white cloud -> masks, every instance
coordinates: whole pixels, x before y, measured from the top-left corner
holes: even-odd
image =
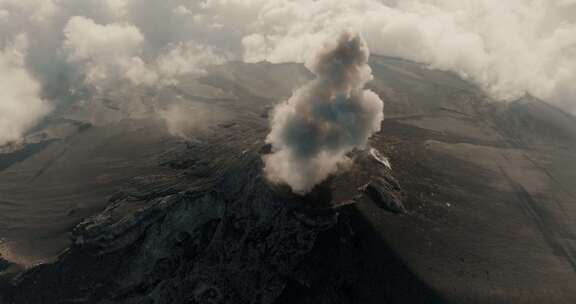
[[[144,38],[141,32],[135,26],[127,24],[114,24],[101,25],[86,17],[77,16],[71,18],[64,29],[65,39],[63,46],[70,62],[80,64],[85,71],[86,77],[86,82],[97,87],[113,84],[120,80],[128,80],[135,84],[152,84],[157,80],[157,76],[154,72],[149,70],[141,57]]]
[[[319,42],[343,29],[356,29],[365,36],[374,53],[399,57],[428,64],[434,68],[456,72],[478,84],[497,99],[508,100],[516,99],[528,93],[574,111],[576,89],[571,83],[576,83],[576,8],[572,1],[477,0],[473,1],[437,0],[400,1],[395,5],[387,5],[375,0],[342,1],[320,0],[306,4],[302,1],[278,1],[268,2],[260,7],[251,28],[253,33],[247,34],[243,40],[245,61],[257,61],[265,58],[272,62],[305,61]],[[228,0],[208,1],[213,5],[234,2],[239,5],[247,2],[258,3],[258,1]]]
[[[192,12],[187,7],[183,5],[179,5],[172,11],[176,14],[183,15],[192,15]]]
[[[29,37],[30,47],[23,55],[26,69],[40,81],[41,90],[53,99],[57,99],[74,87],[88,84],[101,87],[118,84],[151,85],[171,83],[183,73],[202,73],[206,65],[229,59],[243,59],[250,62],[266,60],[273,62],[307,62],[321,42],[344,30],[356,30],[362,34],[375,54],[395,56],[427,64],[434,68],[456,72],[472,81],[498,99],[511,100],[529,93],[576,113],[576,34],[576,0],[361,0],[347,1],[325,0],[214,0],[196,1],[174,0],[0,0],[0,49],[6,48],[16,35],[23,33]],[[77,81],[79,71],[86,82]]]
[[[72,17],[64,29],[66,39],[63,44],[70,62],[80,64],[84,70],[86,77],[86,82],[97,87],[109,85],[116,85],[118,81],[126,80],[135,85],[155,85],[174,82],[182,75],[191,74],[200,75],[204,73],[207,65],[220,63],[224,61],[224,57],[216,53],[211,47],[202,45],[191,41],[177,43],[166,46],[155,60],[146,60],[144,56],[144,49],[146,41],[142,33],[134,25],[113,23],[105,25],[101,25],[85,17]]]
[[[392,1],[372,0],[339,1],[329,0],[210,0],[193,2],[177,0],[162,1],[140,0],[74,1],[70,0],[0,0],[0,25],[0,42],[20,32],[28,32],[33,41],[46,41],[51,38],[58,45],[63,27],[71,16],[83,14],[87,20],[93,20],[93,24],[78,29],[78,40],[82,39],[80,31],[88,29],[87,36],[99,32],[114,32],[142,38],[137,47],[120,39],[106,41],[111,49],[132,47],[133,54],[125,56],[113,65],[122,67],[113,72],[110,65],[97,64],[85,70],[90,78],[97,79],[112,72],[138,83],[152,83],[155,79],[153,65],[179,52],[169,50],[195,41],[199,48],[210,49],[203,57],[211,54],[227,54],[226,58],[241,57],[250,62],[268,60],[273,62],[306,61],[321,41],[343,30],[357,30],[363,34],[374,53],[399,57],[428,64],[434,68],[457,72],[478,84],[497,99],[511,100],[528,93],[550,101],[570,110],[573,104],[575,73],[576,2],[572,0],[396,0]],[[32,28],[31,23],[54,18],[51,26],[44,28]],[[171,69],[164,63],[161,70],[195,70],[195,68]],[[33,53],[52,54],[57,52],[49,50],[41,52],[33,48]],[[137,78],[135,71],[145,72]],[[135,68],[130,71],[127,67],[134,64]],[[81,62],[85,67],[91,64]]]
[[[190,41],[176,44],[160,55],[157,61],[157,70],[165,82],[166,81],[172,81],[178,78],[179,76],[188,74],[201,75],[205,73],[205,67],[212,64],[218,64],[225,61],[225,57],[216,53],[214,49],[208,46],[201,45],[194,42]]]
[[[117,17],[122,17],[126,16],[127,12],[127,10],[128,0],[106,0],[104,1],[106,4],[111,14]]]
[[[0,145],[18,140],[28,129],[36,124],[50,109],[48,103],[40,98],[40,85],[27,71],[24,66],[24,60],[27,44],[25,36],[18,36],[11,44],[4,49],[0,49],[0,75],[2,75],[2,81],[0,81]]]
[[[49,18],[56,12],[57,8],[56,3],[52,0],[0,0],[0,9],[7,12],[11,12],[18,15],[23,18],[29,18],[35,21],[43,21]]]

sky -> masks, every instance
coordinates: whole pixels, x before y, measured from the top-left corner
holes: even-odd
[[[202,75],[208,65],[222,63],[230,60],[284,62],[301,62],[310,66],[316,52],[325,42],[345,31],[359,32],[373,54],[392,56],[423,63],[431,68],[454,72],[477,85],[496,100],[508,102],[530,94],[572,113],[576,113],[576,24],[576,0],[351,0],[194,0],[0,0],[0,145],[16,141],[55,108],[63,99],[69,99],[76,90],[107,91],[127,85],[156,87],[176,83],[181,75]]]

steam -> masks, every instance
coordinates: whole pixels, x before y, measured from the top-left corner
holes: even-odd
[[[402,58],[427,64],[432,68],[455,72],[477,84],[497,100],[512,101],[529,94],[552,103],[574,113],[576,109],[574,99],[576,88],[572,85],[576,80],[576,1],[546,0],[511,0],[507,1],[491,0],[403,0],[382,2],[374,0],[344,1],[318,0],[305,7],[298,1],[285,5],[265,5],[259,12],[254,33],[244,38],[244,59],[251,61],[268,60],[273,62],[302,61],[310,56],[310,51],[318,41],[334,35],[335,29],[350,28],[359,31],[370,43],[374,53]],[[217,4],[223,1],[210,1]]]
[[[372,53],[397,57],[423,63],[432,68],[455,72],[476,84],[497,100],[512,101],[529,94],[556,105],[569,112],[576,113],[576,29],[576,0],[363,0],[347,1],[325,0],[207,0],[201,1],[169,0],[0,0],[0,51],[2,55],[2,78],[8,77],[8,64],[30,78],[17,90],[35,100],[47,100],[53,107],[64,101],[76,100],[73,92],[85,91],[106,92],[137,86],[157,87],[177,83],[182,75],[202,75],[207,65],[233,60],[283,62],[306,62],[312,59],[321,42],[336,36],[343,30],[357,31],[370,43]],[[35,102],[17,102],[18,113],[31,112],[24,115],[3,114],[2,123],[10,125],[10,139],[23,133],[48,112],[45,101]],[[19,50],[19,64],[13,65],[13,46],[19,36],[28,38],[28,46],[25,51]],[[1,107],[16,107],[12,99],[6,98],[0,100]],[[23,105],[39,104],[35,107]]]
[[[203,130],[208,130],[218,122],[222,122],[227,120],[229,116],[225,109],[201,103],[174,103],[159,111],[159,115],[164,121],[169,132],[172,136],[179,137],[188,140],[192,140],[196,131]]]
[[[166,50],[153,60],[146,60],[144,53],[145,38],[141,31],[134,25],[123,23],[98,24],[90,18],[76,16],[71,18],[64,29],[65,38],[63,45],[67,55],[68,62],[78,65],[85,76],[85,82],[97,88],[109,88],[122,81],[127,81],[134,85],[144,85],[151,86],[168,83],[174,84],[178,76],[190,74],[201,75],[206,71],[202,68],[209,64],[220,63],[224,61],[212,48],[190,42],[169,45]]]
[[[369,51],[364,41],[359,35],[346,32],[339,36],[336,42],[325,45],[316,55],[309,67],[317,78],[295,92],[291,98],[275,108],[271,124],[271,131],[266,140],[272,145],[272,154],[265,156],[265,172],[270,181],[288,184],[295,193],[305,194],[332,174],[349,163],[348,153],[355,149],[365,149],[370,136],[379,130],[383,119],[383,103],[375,93],[364,89],[365,84],[372,79],[371,69],[368,65]]]
[[[27,43],[25,36],[20,36],[2,51],[0,48],[0,74],[2,78],[0,82],[0,146],[17,140],[24,134],[27,129],[31,127],[48,112],[49,108],[46,102],[39,97],[40,85],[25,69],[23,60],[26,51]]]
[[[134,84],[152,84],[157,81],[157,75],[146,67],[144,61],[141,57],[144,38],[139,29],[132,25],[114,23],[105,25],[101,25],[88,18],[76,16],[71,18],[64,29],[64,33],[66,38],[63,44],[64,49],[67,53],[67,60],[71,63],[79,65],[85,75],[86,83],[99,87],[108,86],[124,79]]]
[[[266,5],[259,11],[254,32],[244,38],[244,58],[249,61],[269,60],[273,62],[300,61],[309,57],[316,42],[332,36],[339,28],[349,28],[359,31],[370,42],[372,51],[377,54],[398,57],[427,64],[432,68],[455,72],[477,84],[497,100],[512,101],[529,94],[559,106],[572,113],[576,113],[576,87],[572,85],[576,80],[576,2],[557,0],[511,0],[507,1],[491,0],[416,0],[378,1],[374,0],[342,1],[319,0],[305,6],[298,1],[283,5],[279,3]],[[215,0],[210,3],[222,3]]]

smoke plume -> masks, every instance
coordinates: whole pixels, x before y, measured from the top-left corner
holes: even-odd
[[[295,193],[304,194],[351,161],[346,155],[353,150],[365,148],[370,136],[379,130],[383,119],[383,102],[374,92],[364,89],[365,84],[372,79],[371,69],[368,65],[369,51],[361,35],[345,32],[333,43],[327,44],[317,53],[315,58],[309,65],[310,70],[316,75],[316,79],[294,92],[293,97],[275,107],[271,124],[271,131],[266,140],[272,145],[272,154],[265,156],[265,172],[270,181],[288,184]]]

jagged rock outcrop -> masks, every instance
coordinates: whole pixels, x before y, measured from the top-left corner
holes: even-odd
[[[379,206],[391,212],[396,213],[402,213],[407,212],[402,202],[400,195],[400,189],[395,181],[387,178],[381,177],[375,177],[365,186],[364,190],[369,197]]]
[[[392,168],[388,159],[382,155],[378,150],[372,148],[369,150],[356,153],[355,160],[356,171],[363,173],[363,179],[369,181],[360,188],[361,192],[373,201],[379,207],[393,213],[406,213],[407,211],[403,203],[404,194],[402,189],[399,184],[393,176]]]

